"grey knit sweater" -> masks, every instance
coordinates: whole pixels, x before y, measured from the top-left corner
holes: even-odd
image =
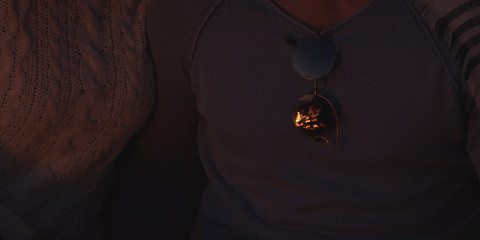
[[[149,56],[146,50],[145,19],[146,0],[0,0],[0,239],[30,239],[35,235],[40,238],[55,239],[95,239],[99,237],[99,224],[94,220],[103,197],[102,183],[109,165],[130,139],[144,124],[152,108],[155,94]]]

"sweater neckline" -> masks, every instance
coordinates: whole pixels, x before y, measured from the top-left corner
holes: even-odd
[[[361,9],[354,14],[349,17],[330,26],[326,28],[321,29],[317,29],[309,25],[292,15],[282,8],[273,0],[265,0],[272,8],[275,12],[288,21],[300,28],[314,35],[320,35],[342,26],[355,19],[359,16],[366,12],[376,4],[383,0],[373,0]]]

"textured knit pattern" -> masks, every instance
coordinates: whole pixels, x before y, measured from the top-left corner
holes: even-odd
[[[432,31],[439,39],[443,40],[446,44],[453,52],[455,58],[462,69],[464,77],[467,82],[468,93],[475,99],[477,106],[480,106],[480,1],[474,0],[411,0],[418,8]]]
[[[146,1],[142,0],[0,0],[0,203],[34,229],[40,237],[51,239],[61,239],[88,238],[79,236],[91,221],[102,201],[101,181],[108,166],[134,134],[142,127],[151,111],[154,99],[154,85],[149,58],[146,48],[145,28],[144,24]]]

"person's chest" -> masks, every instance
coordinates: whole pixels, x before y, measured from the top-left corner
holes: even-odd
[[[324,81],[320,81],[319,92],[331,99],[338,114],[338,137],[335,129],[327,133],[326,137],[334,142],[338,139],[339,146],[330,148],[297,130],[292,121],[293,108],[298,99],[314,90],[314,82],[302,79],[293,69],[291,59],[294,48],[285,41],[287,34],[299,40],[313,35],[295,23],[286,18],[261,1],[226,1],[216,11],[207,23],[198,41],[193,60],[192,87],[197,97],[198,109],[205,123],[229,144],[252,150],[263,146],[267,149],[294,144],[295,150],[279,149],[279,156],[289,156],[301,152],[306,155],[327,157],[349,161],[370,161],[374,163],[388,159],[407,159],[422,158],[445,146],[460,146],[464,140],[462,98],[459,90],[432,42],[407,4],[402,1],[377,1],[360,13],[329,31],[319,34],[335,45],[337,56],[335,67]]]

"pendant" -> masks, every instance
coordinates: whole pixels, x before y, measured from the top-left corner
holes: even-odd
[[[337,127],[337,114],[330,100],[325,97],[321,95],[315,94],[311,94],[302,97],[298,100],[294,107],[293,114],[293,122],[297,129],[308,135],[313,136],[318,140],[322,139],[328,142],[325,137],[325,133]]]

